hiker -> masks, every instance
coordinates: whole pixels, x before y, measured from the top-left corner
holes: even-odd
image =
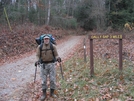
[[[50,41],[50,37],[47,35],[45,35],[43,39],[44,42],[37,47],[37,52],[36,56],[38,61],[36,63],[35,61],[35,66],[37,66],[40,62],[41,64],[41,68],[39,69],[41,69],[40,73],[42,74],[40,74],[42,81],[42,89],[43,93],[40,100],[43,101],[44,101],[46,97],[47,83],[47,77],[49,74],[50,84],[50,97],[54,97],[55,99],[56,95],[55,96],[54,91],[56,88],[56,76],[55,65],[55,61],[61,62],[61,58],[58,55],[58,53],[55,45],[53,45]],[[42,49],[39,48],[42,46]]]

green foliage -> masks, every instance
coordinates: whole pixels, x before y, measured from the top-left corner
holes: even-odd
[[[0,3],[0,17],[1,17],[3,10],[3,6],[1,2]]]
[[[38,22],[37,17],[38,19],[37,14],[37,12],[34,8],[30,10],[28,14],[29,21],[33,23],[37,24],[37,20]]]
[[[70,18],[72,19],[67,19],[66,24],[65,23],[66,28],[76,29],[77,27],[77,20],[74,18]]]
[[[82,4],[78,6],[75,12],[75,15],[73,15],[77,18],[77,22],[78,21],[80,26],[84,28],[86,30],[91,30],[95,28],[95,19],[94,19],[90,17],[91,7],[90,0],[88,1],[86,1],[82,3]]]
[[[90,18],[84,21],[83,29],[84,28],[86,30],[92,30],[96,27],[95,23],[95,19],[91,18]]]
[[[27,12],[26,14],[27,10],[27,8],[23,5],[27,2],[24,0],[20,2],[18,2],[15,4],[14,5],[10,4],[3,5],[3,7],[5,7],[8,17],[10,22],[20,22],[20,20],[23,24],[24,16],[26,19],[27,15]],[[1,20],[4,20],[6,16],[4,11],[3,9],[3,14],[1,16]],[[17,6],[20,5],[22,6]],[[19,3],[21,4],[18,4]]]
[[[98,7],[96,9],[99,9],[99,4],[93,0],[71,0],[64,2],[64,0],[53,0],[55,1],[51,1],[51,7],[50,24],[53,25],[65,28],[77,28],[78,25],[86,30],[90,30],[100,28],[102,28],[102,24],[104,28],[105,26],[105,21],[107,21],[107,26],[111,26],[115,29],[121,29],[123,28],[125,23],[130,22],[128,23],[133,23],[134,21],[134,0],[106,0],[105,5],[107,7],[101,7],[102,10],[106,8],[107,12],[106,16],[105,13],[105,11],[100,13],[99,14],[99,10],[95,10],[95,6],[96,7]],[[37,3],[38,8],[37,11],[32,7],[32,3],[31,2],[30,6],[27,0],[17,0],[15,4],[11,4],[9,1],[11,0],[2,0],[2,2],[0,2],[0,21],[1,23],[5,23],[6,22],[5,17],[4,10],[3,12],[3,7],[7,7],[6,8],[10,22],[20,22],[26,21],[29,19],[30,22],[37,24],[45,24],[45,23],[47,19],[48,5],[48,1],[46,0],[39,0],[38,5]],[[72,18],[70,19],[66,18],[66,16],[71,16]],[[29,6],[29,10],[28,11],[28,6]],[[107,17],[106,19],[104,18]]]
[[[55,18],[51,19],[51,20],[50,24],[54,26],[58,26],[66,29],[76,29],[77,27],[77,20],[74,18],[59,18],[61,17],[57,18],[59,17]]]
[[[109,10],[107,15],[108,23],[111,22],[113,23],[109,26],[111,26],[115,29],[118,29],[123,27],[126,22],[132,22],[130,23],[134,22],[134,0],[128,0],[130,1],[126,0],[107,0],[106,7],[107,5],[107,9],[109,6]]]

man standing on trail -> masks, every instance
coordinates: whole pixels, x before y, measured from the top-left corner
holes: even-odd
[[[56,78],[55,63],[56,59],[59,62],[61,62],[61,58],[58,55],[58,53],[55,45],[54,45],[50,42],[50,38],[47,34],[46,36],[44,36],[43,40],[44,42],[40,45],[37,47],[37,52],[36,56],[38,60],[35,64],[36,67],[40,62],[41,64],[41,68],[39,69],[41,69],[40,73],[42,74],[40,74],[42,81],[42,89],[43,93],[40,100],[43,101],[46,99],[47,82],[47,77],[49,74],[50,84],[50,96],[55,98],[57,96],[54,93],[55,88],[56,90]]]

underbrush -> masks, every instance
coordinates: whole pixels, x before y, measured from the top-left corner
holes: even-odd
[[[93,77],[90,76],[90,65],[89,61],[85,63],[83,59],[82,58],[77,56],[77,54],[71,58],[63,64],[64,77],[65,79],[63,80],[59,77],[58,79],[61,87],[60,88],[58,92],[60,97],[65,100],[68,101],[133,101],[134,99],[134,67],[132,62],[125,60],[123,62],[123,70],[121,71],[119,71],[118,65],[118,61],[114,59],[102,60],[104,59],[95,58],[94,61],[94,72],[95,72]],[[60,73],[60,71],[56,71],[58,72],[59,75]]]

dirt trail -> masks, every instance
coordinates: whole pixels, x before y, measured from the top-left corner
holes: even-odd
[[[5,64],[1,66],[0,67],[0,100],[1,100],[5,97],[11,95],[16,89],[21,88],[19,89],[23,88],[24,84],[25,86],[27,82],[32,82],[34,78],[34,72],[35,70],[34,63],[36,60],[35,54],[34,52],[31,56],[23,58],[11,63]],[[57,47],[59,55],[62,59],[68,56],[74,49],[83,39],[83,36],[71,36],[71,37],[66,40],[65,40],[61,43],[57,45]]]

